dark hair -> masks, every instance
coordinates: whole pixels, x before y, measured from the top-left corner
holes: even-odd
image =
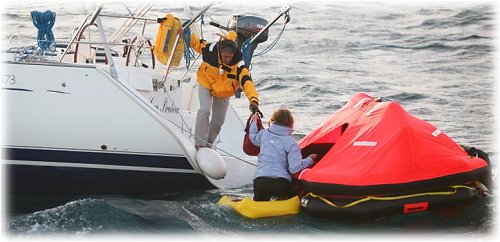
[[[224,51],[228,51],[232,53],[234,53],[236,50],[236,46],[234,41],[228,39],[224,39],[219,42],[219,49],[221,52]]]

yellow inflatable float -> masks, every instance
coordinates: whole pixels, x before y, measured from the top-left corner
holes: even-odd
[[[173,49],[174,53],[173,58],[170,66],[178,66],[183,57],[184,47],[184,41],[181,35],[177,45],[174,50],[174,45],[176,37],[178,31],[181,26],[180,20],[171,14],[167,14],[164,18],[162,18],[160,23],[154,48],[154,53],[159,62],[165,65],[169,62],[168,61]]]
[[[244,197],[243,199],[226,196],[223,196],[218,202],[219,205],[228,206],[232,207],[239,213],[244,216],[252,219],[257,218],[280,216],[298,214],[300,210],[300,200],[298,196],[293,197],[287,200],[265,201],[255,201],[248,197]]]

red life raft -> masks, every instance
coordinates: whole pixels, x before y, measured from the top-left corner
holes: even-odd
[[[405,213],[412,204],[422,205],[417,211],[424,211],[431,207],[428,203],[436,200],[442,206],[447,206],[454,202],[453,197],[463,202],[477,195],[476,182],[490,183],[491,173],[489,165],[483,158],[469,156],[466,151],[435,126],[410,114],[397,101],[383,102],[363,93],[357,93],[343,107],[328,118],[325,122],[303,138],[299,143],[304,157],[316,152],[320,158],[319,162],[313,167],[295,175],[302,193],[307,195],[303,197],[302,205],[305,211],[328,216],[342,214],[348,216],[361,214],[380,216],[382,210],[389,210],[382,201],[391,201],[392,212]],[[445,194],[449,196],[429,196],[429,194]],[[347,209],[346,205],[355,202],[356,206],[352,205]],[[369,199],[374,197],[383,199]]]

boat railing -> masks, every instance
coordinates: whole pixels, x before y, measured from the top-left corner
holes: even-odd
[[[139,21],[143,21],[142,31],[139,35],[144,37],[144,33],[148,22],[152,22],[157,23],[158,19],[145,18],[144,15],[151,10],[153,4],[149,3],[143,3],[132,13],[129,9],[130,15],[126,16],[109,14],[101,14],[103,6],[99,5],[91,15],[87,15],[69,40],[67,47],[59,58],[59,62],[62,62],[64,58],[69,52],[74,44],[102,45],[104,48],[106,59],[110,68],[110,72],[113,77],[117,78],[117,74],[111,54],[111,48],[116,45],[121,45],[130,47],[135,45],[138,43],[124,43],[121,41],[124,35],[128,33]],[[108,41],[104,32],[104,28],[101,21],[101,17],[126,19]],[[82,33],[87,27],[92,25],[96,26],[100,35],[101,41],[80,41],[80,37]],[[187,28],[201,17],[214,4],[213,2],[208,4],[203,8],[192,18],[181,26]],[[174,57],[172,52],[167,61],[162,80],[164,84],[171,69],[171,64]],[[175,40],[173,49],[175,49],[179,42],[180,35],[177,35]]]
[[[76,39],[77,38],[90,17],[92,17],[90,23],[94,24],[93,23],[102,9],[102,5],[99,5],[92,15],[88,15],[84,18],[82,22],[76,30],[77,31],[73,31],[73,35],[71,37],[69,41],[66,49],[64,50],[59,59],[59,62],[62,62],[67,53],[69,52],[73,43],[75,43]]]
[[[112,46],[119,45],[128,46],[132,46],[135,44],[119,42],[125,34],[129,33],[130,29],[136,25],[138,21],[144,21],[141,33],[143,37],[147,22],[156,22],[156,19],[152,19],[143,17],[152,7],[154,3],[146,2],[139,6],[134,12],[130,12],[129,16],[114,15],[108,14],[100,14],[104,6],[99,5],[91,15],[87,15],[69,40],[67,47],[61,55],[58,62],[62,62],[64,58],[72,48],[73,44],[102,45],[104,48],[106,59],[110,68],[110,72],[113,77],[117,78],[117,72],[112,57],[111,50]],[[101,21],[100,17],[117,18],[126,19],[123,23],[111,37],[109,41],[107,39],[104,31],[104,27]],[[82,33],[87,27],[92,25],[96,26],[101,39],[100,41],[80,41],[80,37]]]

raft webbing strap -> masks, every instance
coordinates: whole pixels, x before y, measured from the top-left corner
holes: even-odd
[[[303,197],[311,196],[312,197],[318,198],[327,204],[334,207],[339,208],[348,208],[359,204],[365,202],[372,200],[387,201],[416,197],[429,195],[433,196],[437,196],[452,195],[456,193],[459,188],[469,189],[470,190],[477,191],[476,188],[463,185],[455,185],[450,187],[454,189],[453,191],[443,192],[428,192],[412,194],[397,196],[390,197],[386,197],[368,196],[342,206],[337,205],[322,196],[311,193],[305,194],[307,195]]]
[[[171,35],[171,34],[173,30],[171,29],[170,28],[167,32],[166,41],[165,39],[164,45],[162,51],[163,52],[167,53],[166,52],[168,51],[168,47],[170,40],[169,42]],[[174,51],[173,49],[172,51]]]

